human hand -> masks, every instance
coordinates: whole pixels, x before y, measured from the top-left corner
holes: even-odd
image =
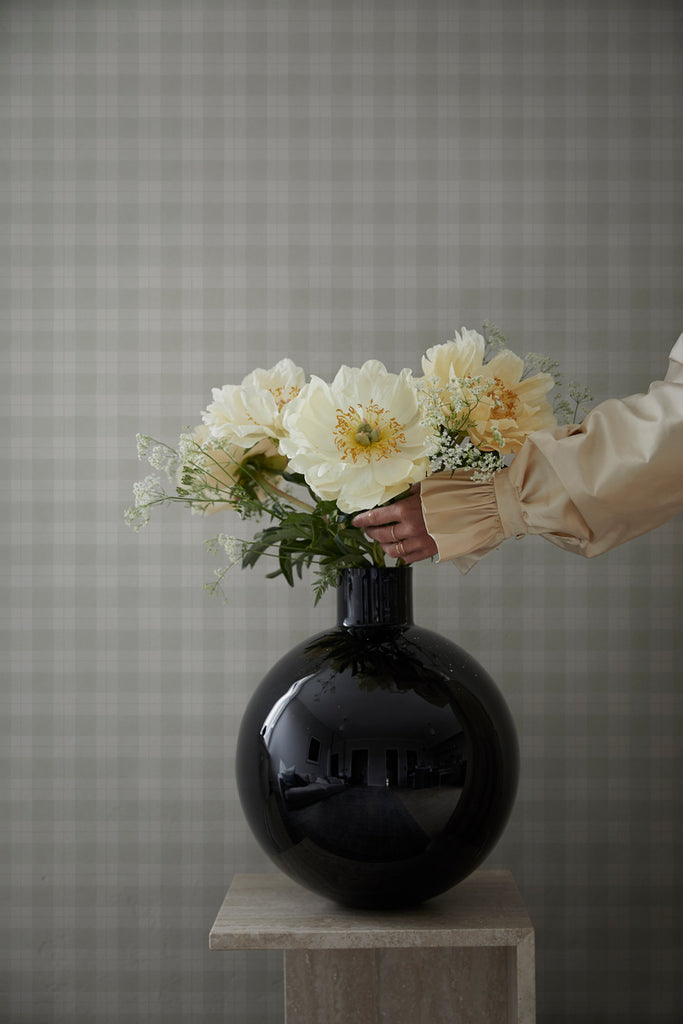
[[[388,556],[401,559],[408,564],[432,557],[438,553],[437,545],[426,530],[420,496],[419,484],[415,484],[412,488],[409,496],[393,504],[376,508],[356,515],[352,521],[353,525],[363,529],[371,539],[377,541]]]

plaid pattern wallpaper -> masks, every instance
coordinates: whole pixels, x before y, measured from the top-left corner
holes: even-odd
[[[227,524],[165,509],[137,536],[122,521],[134,481],[146,473],[136,456],[136,431],[173,442],[210,401],[210,390],[287,356],[322,377],[371,357],[418,371],[423,350],[487,319],[502,328],[516,352],[541,351],[558,359],[567,377],[591,383],[596,400],[640,392],[666,372],[667,356],[682,327],[683,11],[675,0],[579,0],[571,5],[535,0],[195,0],[3,0],[0,4],[3,463],[2,571],[3,946],[0,1018],[12,1024],[120,1024],[125,1021],[275,1024],[283,1019],[280,954],[208,952],[208,931],[234,872],[271,870],[245,827],[234,786],[233,749],[242,711],[255,684],[286,648],[332,621],[333,601],[314,607],[309,587],[264,581],[260,571],[228,576],[226,604],[201,589],[217,564],[202,544]],[[594,561],[574,557],[537,538],[508,542],[463,578],[451,565],[416,568],[417,620],[454,638],[486,665],[505,693],[519,729],[523,768],[518,801],[507,831],[487,864],[512,869],[537,930],[539,1020],[548,1024],[672,1024],[680,1009],[681,789],[681,518]]]

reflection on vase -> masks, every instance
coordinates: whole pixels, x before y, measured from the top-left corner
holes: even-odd
[[[254,833],[276,865],[306,886],[354,906],[389,907],[417,903],[449,888],[477,866],[499,837],[514,800],[518,766],[515,731],[504,701],[485,671],[463,650],[438,635],[413,625],[410,607],[410,570],[348,570],[340,586],[338,626],[298,646],[277,664],[262,683],[246,711],[238,746],[238,781],[243,807]]]
[[[467,760],[466,736],[450,709],[427,704],[413,690],[383,681],[378,691],[360,685],[349,690],[343,703],[328,669],[311,679],[299,682],[280,706],[274,721],[267,721],[263,736],[271,772],[277,771],[277,791],[288,812],[317,806],[292,822],[295,831],[310,829],[321,846],[334,852],[361,844],[364,858],[397,860],[426,846],[452,815],[462,792]],[[319,761],[314,766],[307,755],[311,736],[319,742]],[[326,804],[334,796],[334,806]]]

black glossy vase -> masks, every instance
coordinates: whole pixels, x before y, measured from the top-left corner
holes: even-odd
[[[518,747],[513,720],[499,690],[484,669],[460,647],[435,633],[412,624],[412,569],[406,568],[344,570],[338,587],[338,625],[299,644],[272,668],[253,695],[243,719],[237,746],[237,782],[244,813],[257,840],[278,868],[304,886],[344,904],[364,908],[406,908],[442,893],[471,873],[490,852],[503,831],[514,801],[518,777]]]

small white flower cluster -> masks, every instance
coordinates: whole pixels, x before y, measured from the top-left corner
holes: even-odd
[[[177,449],[179,458],[182,463],[191,462],[197,455],[200,450],[200,446],[197,437],[192,433],[184,432],[180,436]]]
[[[220,532],[218,535],[205,542],[205,546],[210,553],[215,554],[220,550],[225,554],[229,563],[228,568],[235,564],[242,559],[244,552],[245,542],[239,538],[229,535]]]
[[[149,451],[147,456],[149,464],[155,469],[161,472],[166,473],[169,477],[173,476],[179,467],[179,460],[176,453],[163,445],[158,444]]]
[[[156,442],[149,436],[138,433],[136,436],[137,446],[137,451],[138,459],[142,460],[146,457],[149,450]]]
[[[430,469],[432,473],[443,471],[455,472],[460,469],[471,469],[473,480],[483,482],[490,480],[492,476],[502,468],[504,464],[501,454],[496,451],[489,451],[483,452],[467,440],[460,443],[444,443],[430,460]]]
[[[493,451],[483,451],[473,443],[469,433],[474,424],[474,415],[488,395],[494,383],[490,378],[480,375],[461,379],[453,378],[447,382],[432,378],[425,378],[417,383],[423,411],[423,421],[433,432],[432,448],[429,456],[430,473],[470,469],[474,480],[487,481],[503,466],[502,450],[506,445],[499,429],[494,424],[490,428],[497,450]]]
[[[227,561],[223,566],[214,570],[214,580],[204,585],[204,589],[212,595],[222,591],[223,582],[230,569],[241,561],[245,552],[248,548],[248,543],[238,538],[221,533],[205,542],[205,546],[211,554],[215,554],[220,550],[226,555]]]
[[[575,424],[587,413],[589,404],[594,399],[590,387],[582,385],[573,380],[568,386],[568,397],[559,399],[555,405],[555,412],[561,424]]]
[[[416,381],[423,413],[423,422],[437,433],[443,433],[464,438],[472,424],[473,414],[488,394],[494,383],[490,378],[480,375],[476,377],[453,378],[447,382],[431,377]]]
[[[149,475],[142,480],[135,483],[133,487],[134,505],[125,511],[125,521],[137,531],[149,523],[151,505],[165,501],[167,496],[158,477]]]

